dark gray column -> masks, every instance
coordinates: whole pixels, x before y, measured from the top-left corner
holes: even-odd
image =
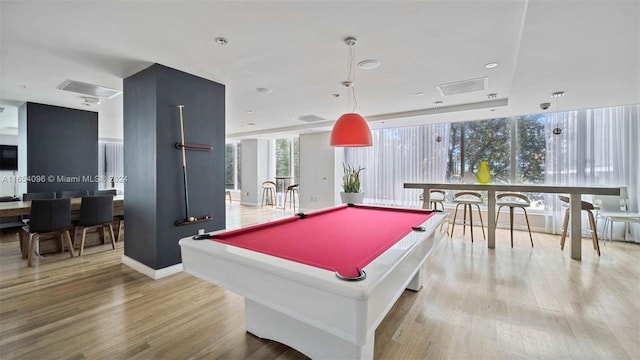
[[[124,80],[124,168],[127,179],[125,186],[125,208],[126,228],[125,255],[154,269],[160,269],[181,263],[178,239],[197,233],[198,229],[209,231],[225,228],[224,170],[225,96],[224,85],[157,64],[148,68]],[[190,216],[212,215],[214,220],[177,227],[174,222],[185,217],[184,193],[181,150],[176,149],[175,144],[180,141],[180,126],[178,105],[183,105],[185,143],[212,144],[213,151],[186,151],[189,195]]]

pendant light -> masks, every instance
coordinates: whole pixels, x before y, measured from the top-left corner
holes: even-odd
[[[559,135],[562,133],[562,129],[560,128],[558,123],[559,111],[559,98],[563,96],[564,96],[564,91],[560,91],[552,93],[552,98],[556,98],[556,106],[555,123],[555,127],[553,130],[553,134],[555,135]]]
[[[336,147],[357,147],[372,146],[372,139],[370,129],[365,119],[359,114],[355,112],[357,105],[355,94],[353,79],[354,57],[354,52],[353,48],[358,40],[352,37],[345,38],[345,43],[349,48],[349,57],[348,80],[342,83],[344,87],[346,87],[350,93],[349,99],[352,112],[343,114],[336,122],[331,133],[330,141],[330,145]]]

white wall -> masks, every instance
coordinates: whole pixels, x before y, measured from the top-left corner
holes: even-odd
[[[339,196],[341,189],[341,179],[342,171],[341,162],[344,152],[342,148],[334,148],[329,145],[330,132],[304,134],[299,136],[300,148],[300,180],[299,195],[300,209],[304,211],[323,208],[333,206],[340,203]]]
[[[120,95],[112,99],[104,100],[102,104],[89,107],[87,110],[95,111],[99,111],[98,120],[98,130],[99,138],[114,139],[122,141],[123,137],[123,95]]]
[[[241,140],[241,171],[242,177],[241,204],[245,205],[254,206],[260,205],[262,193],[261,185],[263,181],[270,179],[268,169],[270,149],[268,140],[259,139]]]
[[[21,197],[21,195],[18,195],[18,190],[17,184],[15,181],[17,173],[16,171],[0,171],[0,196],[16,196]],[[17,135],[6,135],[0,134],[0,145],[18,145],[18,139]],[[21,149],[18,150],[20,153]]]

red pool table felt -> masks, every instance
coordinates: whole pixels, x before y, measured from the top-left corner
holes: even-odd
[[[351,207],[345,205],[307,214],[303,219],[297,216],[214,235],[212,240],[332,271],[346,277],[357,277],[360,270],[412,231],[433,215],[433,212],[425,210],[364,206],[360,205]]]

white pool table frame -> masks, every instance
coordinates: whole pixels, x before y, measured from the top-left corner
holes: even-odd
[[[363,281],[351,282],[338,279],[334,272],[209,240],[194,240],[190,237],[179,240],[184,270],[188,273],[245,297],[246,330],[259,337],[280,342],[297,350],[312,358],[326,358],[373,359],[375,330],[402,293],[407,288],[418,292],[422,285],[423,264],[427,256],[446,232],[446,226],[441,226],[448,217],[448,213],[437,213],[421,225],[425,228],[425,232],[412,232],[364,268],[368,276]]]

